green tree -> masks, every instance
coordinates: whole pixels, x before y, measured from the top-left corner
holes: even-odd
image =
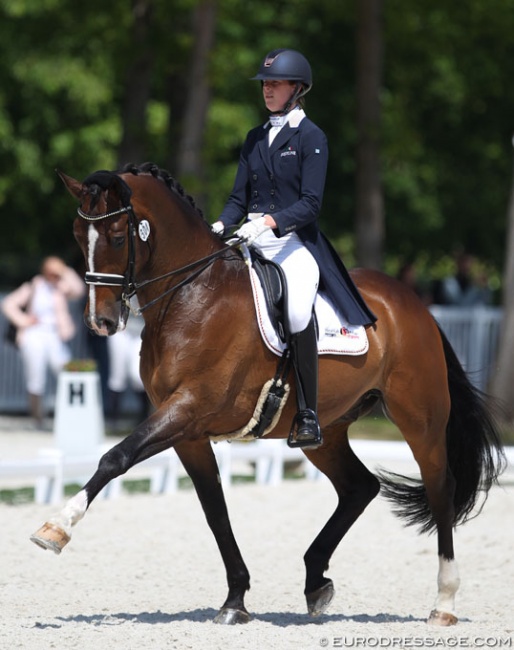
[[[117,40],[117,31],[105,14],[99,11],[100,3],[90,2],[89,7],[96,21],[78,23],[76,7],[71,3],[60,0],[30,1],[2,0],[0,8],[0,162],[3,170],[0,193],[0,214],[5,224],[8,220],[11,225],[0,244],[2,274],[30,275],[44,252],[59,252],[70,260],[77,254],[71,235],[70,205],[60,188],[54,171],[56,167],[71,168],[80,175],[95,167],[112,167],[114,147],[120,136],[120,122],[113,104],[116,72],[106,54],[105,41]],[[21,268],[16,268],[18,259],[22,262]]]
[[[216,32],[211,13],[205,22],[200,9],[215,5],[207,0],[114,0],[107,6],[99,0],[90,0],[80,12],[73,0],[0,0],[0,219],[10,227],[0,242],[0,272],[13,283],[44,253],[59,252],[70,260],[78,253],[70,234],[73,209],[53,170],[57,167],[80,178],[99,168],[114,168],[123,162],[153,160],[183,180],[189,193],[202,194],[207,217],[216,219],[232,186],[240,147],[249,128],[266,119],[259,86],[250,80],[265,52],[279,46],[298,48],[312,63],[315,87],[307,97],[307,112],[327,133],[331,153],[321,223],[325,231],[338,244],[348,264],[352,265],[356,210],[357,93],[356,62],[357,3],[335,3],[331,0],[247,0],[216,0]],[[385,218],[385,266],[402,257],[423,257],[431,273],[437,273],[437,261],[459,244],[500,268],[504,254],[505,210],[509,188],[511,155],[508,145],[512,124],[514,56],[510,28],[514,0],[470,0],[465,9],[442,0],[421,0],[414,5],[406,0],[390,0],[383,4],[384,59],[379,138]],[[199,35],[208,21],[214,39],[201,54],[203,86],[200,117],[192,119],[191,105],[196,108],[190,72]],[[194,162],[190,176],[184,162],[194,149]]]
[[[428,250],[433,258],[450,251],[459,244],[490,260],[501,262],[505,229],[505,211],[510,173],[510,152],[507,146],[512,126],[511,112],[514,90],[509,80],[513,73],[513,44],[509,35],[514,9],[513,0],[473,0],[467,4],[465,13],[456,4],[437,0],[422,0],[414,5],[400,0],[387,2],[386,23],[386,57],[384,98],[383,161],[388,231],[387,248],[410,256],[421,250]]]

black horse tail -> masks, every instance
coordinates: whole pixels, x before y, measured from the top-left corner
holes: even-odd
[[[495,484],[506,465],[506,461],[502,443],[487,396],[481,391],[472,385],[446,336],[439,327],[446,360],[451,406],[447,429],[447,446],[448,464],[455,481],[454,506],[454,518],[453,525],[462,524],[478,515],[486,501],[489,490]],[[421,480],[381,471],[379,475],[383,495],[394,503],[394,512],[409,525],[419,525],[422,533],[435,531],[436,523],[429,507],[425,489]]]

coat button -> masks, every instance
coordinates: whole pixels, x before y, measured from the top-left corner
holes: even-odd
[[[253,196],[256,197],[258,196],[258,192],[256,189],[253,193]]]
[[[259,204],[253,204],[252,208],[255,210],[257,209],[258,205]]]
[[[273,210],[275,207],[275,205],[274,204],[270,204],[269,208],[271,209],[269,210]]]
[[[271,196],[274,196],[275,192],[274,188],[273,190],[272,188],[270,192]]]
[[[252,175],[253,180],[257,180],[258,178],[257,174],[253,174],[253,177]]]

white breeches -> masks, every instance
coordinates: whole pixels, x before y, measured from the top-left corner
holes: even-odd
[[[139,392],[144,390],[139,371],[141,342],[140,333],[133,334],[125,329],[108,338],[109,368],[108,388],[113,391],[118,392],[123,392],[130,385],[132,389]]]
[[[290,331],[294,334],[303,331],[308,325],[312,316],[312,311],[319,283],[319,268],[313,256],[305,247],[296,233],[290,233],[280,238],[276,237],[271,229],[262,234],[253,244],[263,256],[279,264],[283,270],[287,280],[288,310]]]
[[[20,348],[24,369],[27,392],[34,395],[44,395],[48,366],[56,376],[72,356],[68,346],[62,341],[53,327],[42,325],[34,325],[23,331],[20,342]]]

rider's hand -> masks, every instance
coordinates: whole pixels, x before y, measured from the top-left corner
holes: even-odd
[[[267,224],[264,216],[245,223],[235,234],[245,241],[246,245],[250,245],[267,230],[271,228],[271,226]]]
[[[211,229],[213,233],[219,236],[220,236],[224,233],[225,227],[222,221],[216,221],[211,225]]]

